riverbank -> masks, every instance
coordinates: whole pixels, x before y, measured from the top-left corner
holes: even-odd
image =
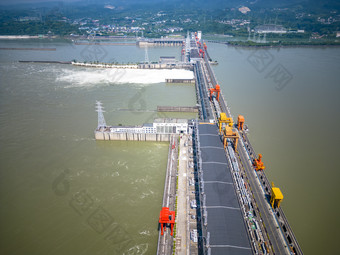
[[[275,48],[282,47],[286,48],[291,47],[339,47],[340,45],[340,41],[338,42],[295,42],[297,43],[291,42],[277,42],[259,43],[251,41],[229,41],[224,44],[228,45],[240,47],[247,47],[266,48],[270,47]]]

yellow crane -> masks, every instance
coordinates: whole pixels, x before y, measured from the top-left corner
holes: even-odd
[[[281,207],[280,206],[280,204],[283,199],[283,195],[281,191],[277,186],[276,188],[273,182],[272,183],[271,196],[270,203],[273,209],[275,205],[276,202],[277,208]]]
[[[220,134],[222,130],[222,125],[223,123],[228,124],[229,124],[229,127],[233,127],[233,119],[226,116],[226,113],[222,113],[224,112],[220,113],[220,116],[218,120],[219,124],[219,130]]]
[[[231,127],[226,126],[224,130],[223,137],[223,141],[224,147],[225,149],[228,144],[227,138],[228,139],[234,139],[234,146],[235,152],[237,152],[237,148],[239,137],[239,136],[238,132],[234,131],[233,130]]]

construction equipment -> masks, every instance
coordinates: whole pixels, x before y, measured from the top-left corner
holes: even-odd
[[[226,126],[224,130],[223,139],[224,149],[228,144],[228,140],[226,139],[234,139],[234,148],[235,152],[237,152],[237,148],[239,137],[239,136],[238,132],[234,131],[233,131],[232,127],[230,127]]]
[[[219,122],[219,133],[221,133],[222,128],[222,124],[224,123],[229,124],[229,127],[233,127],[233,119],[226,116],[226,113],[222,112],[221,114],[220,112],[220,116],[218,120]]]
[[[265,167],[262,161],[262,154],[259,154],[258,157],[258,159],[254,159],[253,165],[255,166],[255,170],[257,171],[264,170],[265,168]]]
[[[170,224],[171,232],[171,237],[173,234],[173,230],[175,222],[175,211],[170,211],[168,207],[163,207],[161,211],[160,210],[159,222],[161,225],[161,235],[165,234],[164,233],[163,230],[163,226],[165,231],[168,224]]]
[[[276,188],[273,182],[272,183],[271,196],[270,203],[273,209],[275,205],[275,202],[278,209],[280,206],[280,204],[283,199],[283,195],[281,191],[277,186]]]
[[[237,126],[238,130],[243,130],[244,123],[245,121],[244,116],[240,115],[239,114],[238,119]]]
[[[220,89],[220,85],[216,84],[215,88],[211,88],[209,89],[210,93],[210,99],[212,100],[213,93],[214,93],[218,94],[216,96],[217,101],[219,101]]]

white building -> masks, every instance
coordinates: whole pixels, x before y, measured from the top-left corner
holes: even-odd
[[[162,119],[164,118],[154,119],[153,127],[156,129],[156,133],[161,133],[163,134],[168,133],[177,134],[184,133],[184,134],[188,133],[188,121],[185,119],[169,119],[171,118]]]
[[[283,26],[279,25],[268,24],[266,25],[262,25],[255,27],[255,32],[258,33],[262,34],[263,33],[278,33],[282,34],[283,33],[287,33],[287,31]]]
[[[202,36],[202,31],[198,31],[197,34],[198,39],[201,40]]]
[[[115,133],[147,133],[168,134],[180,134],[182,133],[187,134],[188,132],[188,121],[185,119],[169,119],[171,118],[162,119],[164,118],[154,119],[154,123],[149,123],[145,124],[142,126],[111,126],[110,128],[110,132]]]

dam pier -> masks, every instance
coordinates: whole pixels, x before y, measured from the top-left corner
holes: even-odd
[[[240,115],[234,120],[211,65],[207,47],[201,37],[201,32],[188,34],[181,42],[181,65],[189,66],[193,70],[197,107],[184,109],[197,112],[198,117],[192,120],[182,119],[155,119],[153,123],[145,123],[139,126],[108,126],[104,120],[102,104],[97,101],[98,126],[95,132],[95,140],[125,140],[169,142],[169,150],[163,198],[158,220],[159,232],[157,254],[238,254],[303,254],[298,242],[281,206],[284,197],[281,189],[268,180],[265,174],[265,165],[261,154],[257,154],[248,137],[245,123],[246,117]],[[176,107],[163,107],[163,110],[175,111]],[[145,43],[162,43],[154,41]]]

